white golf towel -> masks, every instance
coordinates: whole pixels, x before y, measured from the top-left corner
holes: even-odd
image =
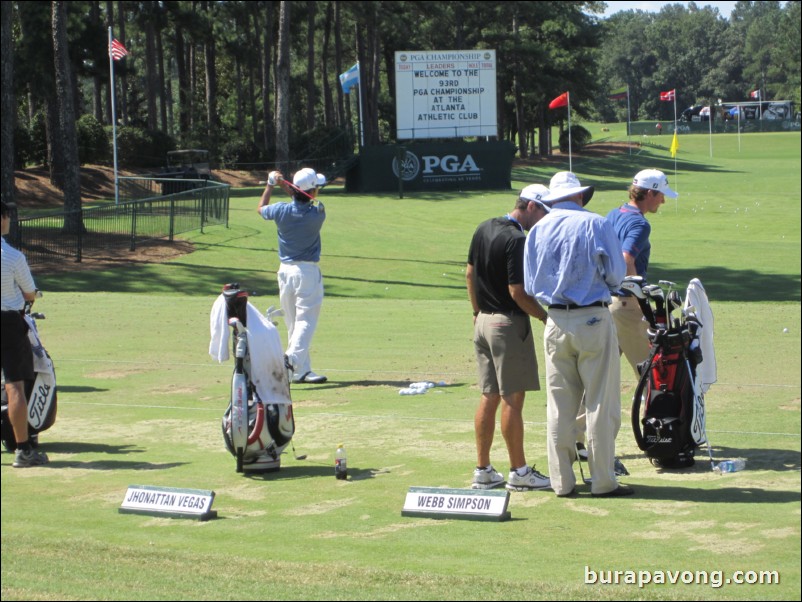
[[[699,279],[695,278],[690,281],[687,289],[684,307],[694,306],[696,314],[701,324],[699,331],[699,339],[703,360],[696,368],[696,379],[703,395],[717,379],[717,367],[714,346],[714,323],[713,314],[704,287]]]
[[[284,355],[280,337],[276,327],[249,302],[247,306],[247,339],[250,358],[251,372],[250,376],[259,397],[264,403],[291,404],[289,381],[284,363]],[[211,339],[209,349],[210,356],[220,362],[228,360],[230,356],[230,328],[228,324],[225,300],[221,293],[213,305],[210,317],[210,329]]]

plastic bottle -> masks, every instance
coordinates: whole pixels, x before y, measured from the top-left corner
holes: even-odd
[[[335,477],[339,480],[347,480],[347,471],[346,452],[342,443],[339,443],[335,453]]]
[[[717,474],[729,473],[743,470],[745,468],[746,462],[744,459],[736,459],[734,460],[728,460],[719,462],[715,467],[714,470]]]

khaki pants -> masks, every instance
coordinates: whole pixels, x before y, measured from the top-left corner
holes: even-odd
[[[591,489],[594,494],[607,493],[618,486],[614,473],[615,441],[621,423],[620,392],[620,360],[615,326],[608,310],[600,306],[570,310],[550,310],[544,334],[547,393],[547,446],[550,476],[553,489],[558,495],[567,494],[575,487],[576,479],[572,465],[576,455],[576,419],[584,392],[586,408],[588,462],[593,479]]]
[[[649,325],[644,318],[637,300],[633,297],[618,297],[614,296],[610,305],[609,310],[615,322],[619,348],[630,364],[637,379],[639,375],[637,369],[638,364],[645,361],[649,358],[650,348],[647,330]]]

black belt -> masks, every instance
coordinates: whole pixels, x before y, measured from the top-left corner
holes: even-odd
[[[598,302],[591,303],[587,305],[580,305],[570,304],[566,305],[562,304],[552,304],[547,307],[550,309],[569,310],[573,310],[585,308],[596,307],[607,307],[608,303],[604,301],[596,301]]]

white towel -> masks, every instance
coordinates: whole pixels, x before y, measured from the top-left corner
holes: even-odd
[[[224,296],[221,293],[215,301],[212,308],[210,316],[210,329],[211,339],[209,349],[209,354],[219,362],[227,361],[230,356],[230,330],[227,321],[227,310]]]
[[[696,374],[697,382],[703,394],[707,392],[711,385],[717,381],[717,366],[714,345],[714,322],[713,315],[706,292],[700,280],[694,277],[690,282],[686,292],[685,307],[694,306],[696,314],[701,324],[699,331],[699,339],[703,360],[696,368]]]
[[[289,381],[284,363],[284,355],[279,333],[275,326],[249,302],[246,309],[247,325],[247,338],[250,360],[250,376],[258,396],[264,403],[291,404]],[[209,355],[220,362],[227,361],[230,356],[230,335],[225,298],[221,293],[213,305],[210,316],[210,337]]]

